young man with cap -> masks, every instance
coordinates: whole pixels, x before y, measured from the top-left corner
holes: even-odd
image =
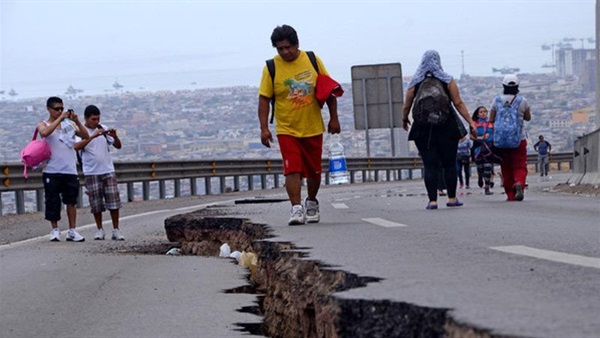
[[[507,201],[522,201],[524,198],[524,189],[526,185],[526,179],[528,171],[527,166],[527,145],[524,121],[531,121],[531,116],[530,107],[526,99],[521,96],[521,101],[517,109],[518,115],[518,119],[520,119],[520,135],[521,143],[515,148],[509,148],[501,149],[501,158],[502,156],[501,170],[503,181],[503,186],[507,196]],[[503,94],[499,96],[502,104],[512,104],[514,100],[518,97],[520,81],[516,75],[509,74],[505,76],[502,83],[503,87]],[[497,110],[495,98],[491,105],[489,122],[494,123],[496,118]]]
[[[84,115],[85,121],[84,125],[90,135],[90,139],[85,139],[75,144],[75,149],[80,152],[83,172],[85,177],[86,194],[88,195],[91,212],[94,216],[97,229],[94,240],[105,240],[105,233],[102,224],[102,212],[108,209],[111,217],[113,227],[111,235],[112,240],[125,240],[119,227],[119,210],[121,206],[120,196],[113,161],[109,151],[111,146],[120,149],[122,144],[115,129],[109,129],[100,124],[100,109],[94,105],[90,105],[85,108]]]
[[[319,205],[316,197],[320,186],[323,137],[325,127],[321,112],[321,106],[315,95],[315,87],[318,74],[305,51],[300,50],[297,33],[293,27],[286,25],[275,27],[271,36],[272,46],[276,48],[278,54],[273,58],[276,71],[273,80],[266,65],[263,69],[259,92],[258,114],[261,132],[261,143],[268,148],[274,139],[268,125],[269,105],[272,98],[274,99],[274,109],[276,124],[275,130],[283,159],[286,190],[292,206],[289,225],[320,222]],[[331,94],[326,100],[330,117],[327,130],[333,134],[341,132],[337,111],[337,98]],[[302,177],[307,179],[307,196],[303,206],[301,198]],[[316,57],[319,73],[329,75],[320,58]]]

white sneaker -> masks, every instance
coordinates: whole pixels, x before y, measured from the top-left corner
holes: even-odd
[[[103,229],[97,229],[95,233],[94,240],[104,240],[105,238],[105,233]]]
[[[81,242],[85,241],[85,238],[80,235],[75,229],[69,229],[68,231],[66,240],[68,241]]]
[[[50,237],[50,241],[60,241],[60,230],[57,228],[55,228],[51,230]]]
[[[306,212],[306,219],[307,223],[317,223],[320,221],[319,206],[318,200],[312,201],[313,200],[308,200],[308,197],[306,197],[304,203],[305,208]]]
[[[290,225],[301,225],[305,224],[306,219],[305,218],[305,214],[302,205],[294,205],[292,208],[291,212],[291,216],[288,223]]]
[[[126,240],[119,229],[113,229],[112,231],[111,238],[112,240],[116,240],[121,241]]]

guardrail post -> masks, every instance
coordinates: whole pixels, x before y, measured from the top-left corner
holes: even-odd
[[[159,180],[159,197],[160,199],[164,199],[166,196],[166,184],[165,180]]]
[[[181,183],[180,179],[175,179],[174,182],[174,197],[180,197],[181,195]]]
[[[274,186],[275,188],[279,188],[280,185],[279,174],[274,174]]]
[[[194,196],[198,194],[197,191],[197,178],[193,177],[195,178],[190,178],[190,185],[191,195]]]
[[[83,206],[83,202],[84,188],[85,187],[80,185],[79,187],[79,191],[77,199],[77,208],[82,208]]]
[[[150,182],[146,181],[145,181],[143,182],[142,183],[142,188],[143,200],[145,201],[151,199],[149,198]]]
[[[240,189],[240,179],[239,175],[236,175],[233,177],[234,191],[239,191]]]
[[[254,184],[253,175],[248,175],[248,189],[249,191],[254,190]]]
[[[3,214],[3,207],[2,198],[2,194],[0,191],[0,216],[4,215]]]
[[[22,190],[18,190],[15,192],[15,196],[16,208],[17,214],[22,214],[25,212],[24,205],[24,191]]]
[[[219,176],[220,184],[220,192],[221,194],[225,193],[226,189],[226,177],[222,176],[220,178]]]
[[[133,182],[129,182],[126,184],[127,188],[127,196],[128,202],[133,202],[134,200],[135,191],[134,190],[134,184]]]
[[[205,193],[206,195],[210,195],[212,194],[211,187],[211,177],[206,177],[204,178],[205,182]]]
[[[267,183],[266,176],[265,174],[261,174],[260,176],[261,184],[261,189],[264,190],[267,188]]]
[[[40,212],[45,210],[44,194],[44,190],[42,189],[36,189],[36,203],[37,211]]]

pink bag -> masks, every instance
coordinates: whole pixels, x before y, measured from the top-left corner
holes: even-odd
[[[38,133],[38,129],[36,128],[31,142],[21,151],[21,161],[24,165],[24,169],[23,174],[24,178],[27,179],[27,167],[30,167],[34,170],[40,170],[44,168],[47,164],[50,158],[51,154],[50,147],[44,139],[36,140]]]

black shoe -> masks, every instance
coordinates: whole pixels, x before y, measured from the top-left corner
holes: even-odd
[[[522,201],[524,198],[523,188],[522,188],[521,184],[516,184],[514,188],[515,192],[515,200],[520,201]]]

